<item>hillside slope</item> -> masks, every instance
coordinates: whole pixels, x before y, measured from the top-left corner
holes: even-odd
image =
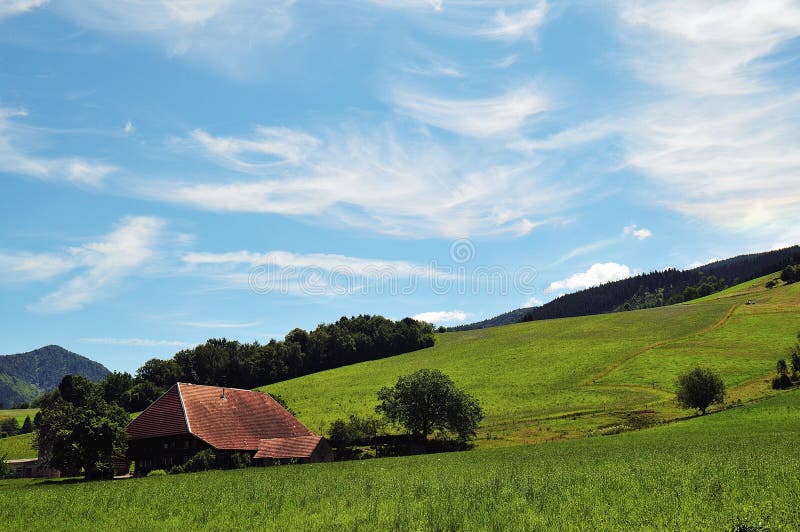
[[[332,420],[354,413],[364,415],[374,412],[377,389],[394,383],[398,376],[422,368],[439,368],[481,401],[487,415],[479,431],[479,446],[516,444],[578,436],[605,426],[623,423],[628,412],[646,409],[654,411],[653,418],[664,420],[687,414],[674,406],[674,383],[678,374],[700,363],[720,371],[730,391],[730,400],[745,399],[770,393],[764,382],[800,327],[800,283],[767,290],[764,286],[767,276],[697,302],[637,311],[543,321],[438,335],[435,347],[391,358],[344,367],[264,387],[286,399],[302,421],[315,430],[325,431]]]
[[[781,270],[788,264],[800,262],[800,245],[761,253],[742,255],[685,270],[670,269],[642,274],[564,295],[538,307],[519,308],[479,322],[452,327],[448,330],[457,331],[477,329],[517,323],[524,319],[538,320],[580,316],[611,312],[638,298],[658,296],[666,304],[671,296],[681,294],[686,287],[698,285],[710,276],[718,279],[725,279],[727,283],[740,283]],[[657,305],[650,304],[632,308]]]
[[[99,363],[55,345],[50,345],[25,353],[0,356],[0,402],[9,408],[16,403],[31,401],[44,391],[55,389],[65,374],[75,374],[82,375],[94,381],[101,380],[111,372]]]
[[[54,529],[58,530],[111,529],[203,530],[264,528],[270,530],[654,530],[767,530],[800,530],[797,495],[800,490],[800,456],[794,450],[800,437],[800,389],[754,404],[643,431],[542,445],[369,460],[160,476],[112,482],[75,483],[40,480],[0,480],[0,520],[8,530]]]

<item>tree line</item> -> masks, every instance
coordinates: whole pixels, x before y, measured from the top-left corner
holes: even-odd
[[[353,317],[344,317],[333,323],[320,325],[310,332],[297,328],[290,331],[282,341],[272,340],[264,345],[258,342],[246,343],[224,339],[212,339],[193,348],[179,351],[170,359],[150,359],[133,376],[125,372],[114,372],[101,382],[105,400],[122,406],[130,412],[143,410],[176,382],[183,382],[248,389],[350,364],[392,356],[433,346],[434,342],[434,330],[431,324],[408,318],[395,321],[380,316],[360,315]]]
[[[447,330],[468,330],[528,321],[590,315],[624,310],[629,309],[667,305],[689,300],[713,293],[725,287],[783,270],[793,265],[800,265],[800,246],[794,246],[784,249],[740,256],[685,270],[669,269],[640,274],[626,279],[615,281],[561,296],[539,307],[519,309],[476,323],[453,327]]]

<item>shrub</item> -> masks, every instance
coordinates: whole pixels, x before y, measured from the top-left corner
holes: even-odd
[[[771,383],[772,389],[787,389],[792,386],[792,382],[788,375],[784,374],[779,374],[773,378]]]
[[[778,284],[776,280],[774,279],[769,281],[768,281],[765,286],[768,289],[774,288]]]
[[[13,471],[10,465],[6,463],[7,455],[3,454],[5,455],[0,456],[0,478],[4,478],[12,476]]]
[[[159,476],[163,476],[167,474],[166,470],[160,469],[156,469],[158,470],[153,470],[148,473],[147,477]]]
[[[237,452],[230,455],[229,460],[228,466],[233,469],[240,469],[248,467],[252,465],[252,460],[250,454],[246,452]]]
[[[350,415],[348,420],[338,419],[331,424],[329,430],[329,440],[332,446],[336,448],[350,447],[361,441],[368,441],[375,437],[383,427],[383,423],[379,420],[374,418],[364,418],[354,415]]]
[[[187,472],[197,472],[210,470],[215,468],[217,458],[214,452],[208,448],[204,450],[200,451],[194,455],[183,465],[183,469]]]

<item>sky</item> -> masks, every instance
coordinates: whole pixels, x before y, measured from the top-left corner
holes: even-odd
[[[376,313],[395,319],[411,316],[448,326],[476,321],[600,283],[666,267],[686,268],[742,253],[775,249],[800,242],[800,3],[788,0],[451,1],[445,0],[0,0],[0,353],[16,353],[55,343],[118,370],[133,371],[149,358],[163,358],[214,337],[263,342],[345,316]]]

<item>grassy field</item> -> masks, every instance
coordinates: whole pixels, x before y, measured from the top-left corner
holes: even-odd
[[[37,408],[32,408],[30,409],[0,409],[0,419],[11,417],[16,418],[20,426],[22,425],[26,417],[29,416],[32,421],[36,414],[40,410]]]
[[[757,403],[646,430],[545,444],[445,454],[166,476],[108,482],[78,483],[19,480],[0,481],[0,522],[5,530],[53,529],[168,529],[369,530],[594,529],[731,530],[735,524],[767,524],[772,531],[800,529],[800,509],[798,505],[800,457],[795,449],[800,438],[800,390],[793,390]]]
[[[5,455],[7,459],[32,458],[37,457],[37,451],[33,447],[33,434],[29,433],[0,439],[0,457]]]
[[[364,415],[374,411],[376,391],[383,385],[393,384],[398,376],[424,367],[441,369],[483,403],[486,414],[477,443],[483,448],[583,436],[599,428],[621,422],[627,411],[645,409],[655,410],[654,419],[665,420],[688,415],[675,407],[672,400],[676,375],[698,364],[713,367],[723,375],[733,401],[769,395],[767,380],[783,350],[793,342],[800,327],[800,284],[765,289],[768,276],[688,304],[630,312],[544,321],[439,335],[435,347],[408,354],[340,368],[261,388],[282,395],[310,428],[324,433],[332,420],[353,413]]]

